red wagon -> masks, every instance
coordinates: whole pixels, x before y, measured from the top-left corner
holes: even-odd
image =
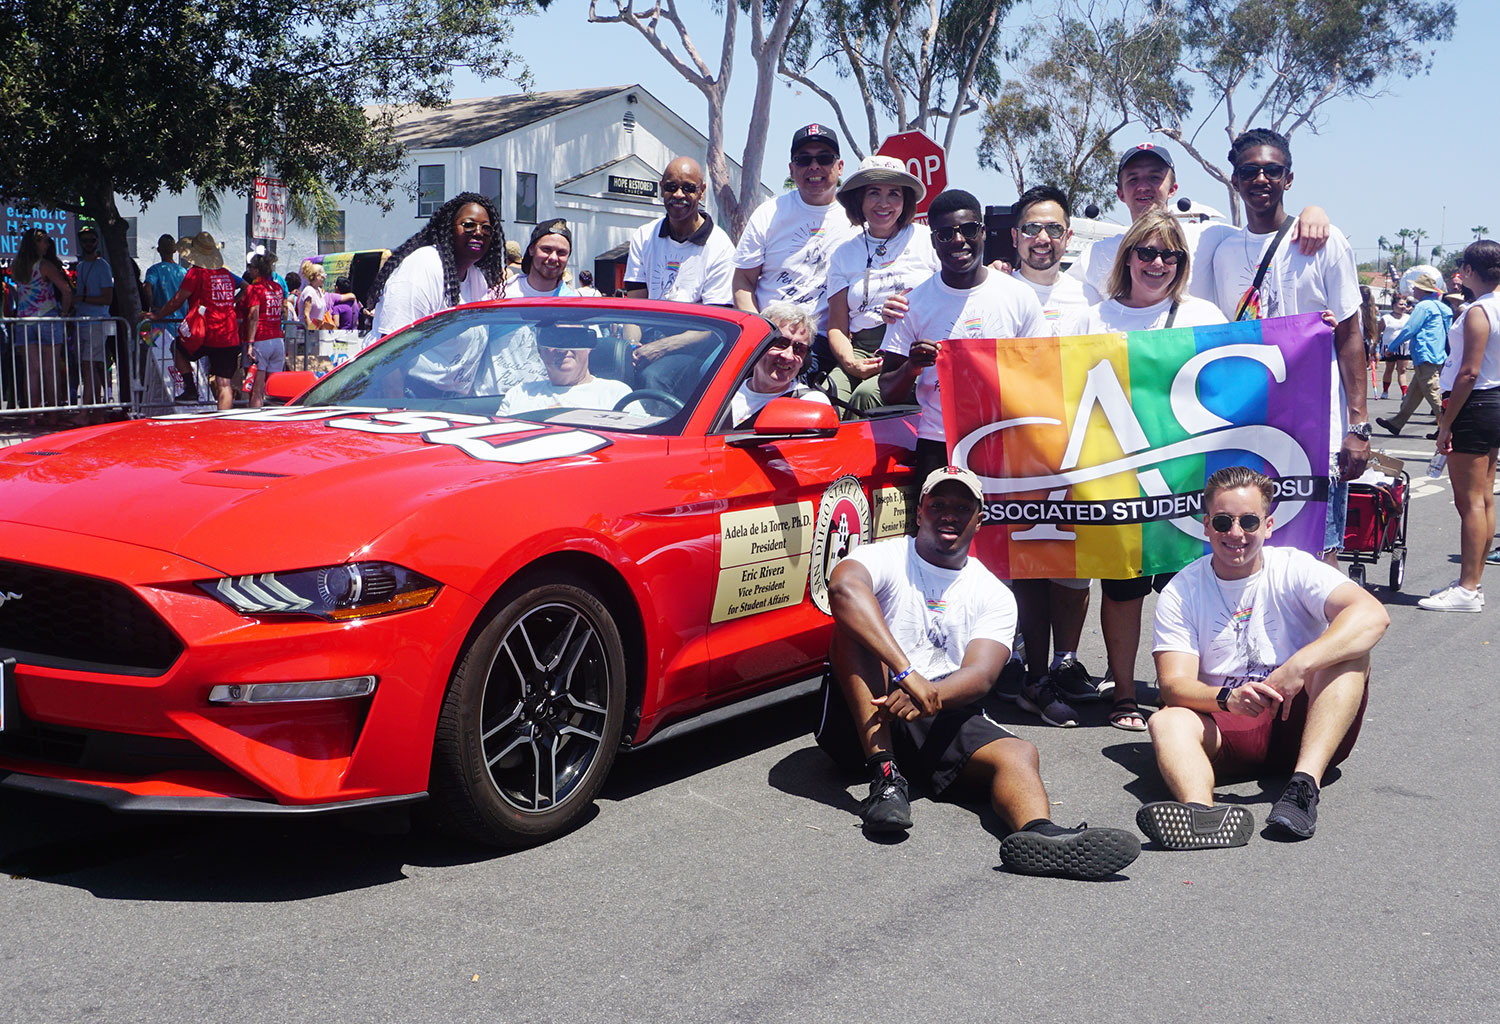
[[[1390,553],[1389,585],[1392,590],[1400,590],[1404,581],[1406,556],[1406,539],[1410,494],[1410,478],[1404,470],[1392,479],[1378,483],[1350,482],[1348,512],[1341,558],[1349,562],[1349,577],[1356,582],[1366,586],[1366,564],[1376,564],[1383,553]]]

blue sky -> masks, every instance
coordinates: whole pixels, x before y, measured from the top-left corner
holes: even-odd
[[[1293,136],[1295,180],[1287,205],[1317,202],[1350,238],[1361,260],[1374,258],[1377,238],[1405,227],[1425,229],[1424,249],[1436,243],[1458,248],[1472,239],[1471,225],[1489,225],[1491,237],[1500,235],[1500,216],[1483,184],[1500,164],[1500,134],[1494,130],[1491,104],[1470,107],[1480,96],[1474,90],[1491,77],[1479,71],[1496,58],[1493,40],[1500,38],[1500,4],[1462,1],[1454,40],[1440,44],[1431,74],[1397,84],[1392,93],[1372,101],[1350,100],[1331,103],[1320,135],[1303,130]],[[641,84],[701,130],[707,127],[706,101],[629,26],[588,24],[585,0],[555,0],[548,12],[516,20],[512,48],[527,58],[538,90]],[[775,190],[785,178],[784,146],[796,128],[811,121],[833,121],[832,111],[820,98],[795,85],[780,84],[773,104],[763,179]],[[1016,190],[1007,175],[979,167],[974,152],[978,141],[977,116],[964,118],[949,163],[949,184],[966,188],[988,204],[1012,202]],[[742,16],[740,24],[741,53],[736,58],[727,118],[729,155],[737,159],[743,149],[755,71],[744,45],[749,30]],[[681,0],[690,33],[712,67],[716,62],[723,24],[706,0]],[[1227,212],[1225,191],[1183,153],[1178,160],[1181,193]],[[513,84],[463,77],[457,83],[457,98],[515,92]],[[1221,127],[1210,125],[1199,134],[1200,147],[1215,154],[1228,149]],[[1020,39],[1027,25],[1023,14],[1013,10],[1004,27],[1009,39]],[[1143,128],[1132,126],[1117,136],[1121,148],[1148,139]],[[851,118],[857,110],[852,89],[840,95]],[[1124,209],[1118,204],[1110,216],[1118,220]]]

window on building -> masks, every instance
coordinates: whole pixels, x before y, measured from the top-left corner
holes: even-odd
[[[138,248],[138,218],[133,217],[124,218],[126,225],[126,249],[130,256],[139,260]]]
[[[441,207],[445,200],[445,167],[441,165],[419,165],[418,170],[418,217],[428,218]]]
[[[336,210],[331,216],[330,221],[319,225],[318,234],[318,253],[337,253],[346,251],[346,240],[345,235],[346,215],[344,210]]]
[[[501,169],[496,168],[480,167],[479,172],[479,192],[490,199],[494,204],[497,211],[502,211],[502,194],[503,190]]]
[[[178,216],[177,221],[177,233],[179,238],[185,237],[192,238],[203,230],[201,216]]]
[[[537,223],[537,174],[518,171],[516,185],[516,221],[520,223]]]

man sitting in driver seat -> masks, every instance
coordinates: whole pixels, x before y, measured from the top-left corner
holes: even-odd
[[[760,313],[778,328],[781,337],[773,342],[755,363],[750,376],[742,384],[731,401],[731,421],[736,428],[747,427],[764,406],[776,397],[791,397],[832,405],[827,396],[801,380],[814,336],[813,316],[805,307],[789,301],[778,301],[767,305]]]
[[[612,409],[631,389],[623,381],[594,377],[589,370],[590,354],[598,340],[594,332],[586,327],[552,327],[544,330],[536,344],[548,379],[520,383],[507,390],[496,412],[503,416],[550,408]]]

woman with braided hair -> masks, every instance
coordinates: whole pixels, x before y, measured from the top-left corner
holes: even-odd
[[[367,345],[424,317],[459,304],[483,300],[489,287],[502,279],[504,263],[504,240],[498,212],[490,199],[474,192],[463,192],[446,202],[433,214],[424,228],[393,250],[378,273],[369,298],[374,305],[372,330],[366,338]]]

